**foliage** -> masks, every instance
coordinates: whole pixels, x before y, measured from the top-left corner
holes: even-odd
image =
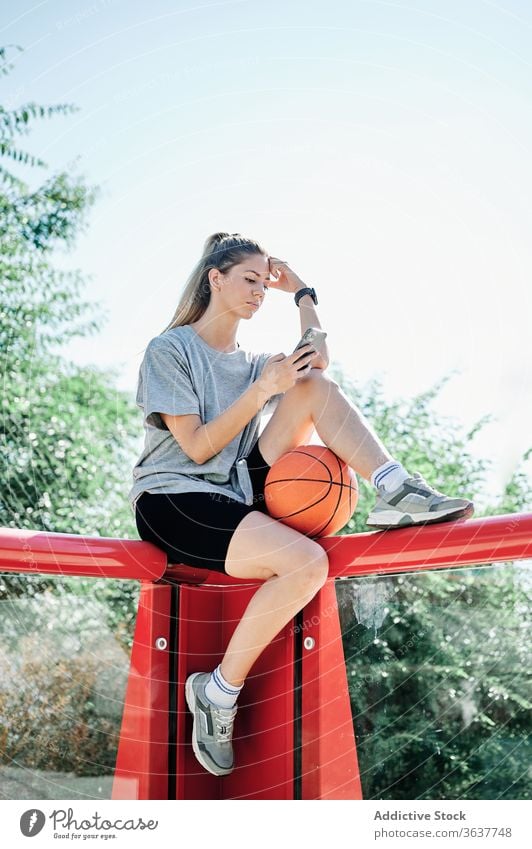
[[[526,766],[530,761],[530,709],[532,705],[530,640],[526,625],[530,618],[531,575],[526,561],[493,566],[418,574],[342,580],[336,582],[352,710],[365,798],[394,799],[452,799],[531,798]],[[386,401],[376,379],[362,389],[343,377],[337,366],[335,375],[344,390],[365,414],[389,450],[407,469],[420,471],[429,482],[446,493],[474,498],[482,484],[487,461],[473,459],[467,446],[488,419],[482,419],[464,435],[455,421],[435,416],[430,404],[449,376],[433,388],[409,401]],[[532,509],[531,479],[518,467],[499,498],[483,510],[476,510],[476,516],[524,512]],[[360,499],[354,518],[340,533],[366,532],[365,521],[375,498],[373,488],[359,477]],[[522,456],[523,463],[531,456],[531,448]]]
[[[77,596],[71,587],[61,594],[48,589],[36,597],[21,597],[4,603],[5,614],[0,625],[2,652],[0,656],[0,760],[22,770],[46,770],[50,782],[52,773],[68,772],[80,776],[113,774],[129,661],[129,649],[120,646],[108,624],[108,600],[96,590],[91,597]]]
[[[530,570],[519,564],[500,564],[489,567],[338,582],[337,587],[343,622],[343,640],[365,798],[390,799],[460,799],[531,798],[526,766],[530,761],[531,656],[529,636],[524,626],[530,611]],[[378,597],[377,605],[368,604],[367,594]]]
[[[68,532],[119,535],[132,528],[131,517],[120,498],[124,482],[121,466],[129,441],[136,437],[136,417],[128,396],[113,387],[114,372],[78,367],[65,361],[52,350],[72,338],[97,332],[100,327],[99,308],[81,299],[84,277],[76,270],[57,270],[52,263],[52,252],[70,247],[86,225],[89,210],[95,201],[96,191],[86,186],[82,178],[63,172],[53,175],[32,191],[20,178],[3,169],[4,183],[0,192],[0,272],[3,283],[0,304],[0,346],[2,350],[2,426],[3,456],[0,523],[13,527],[29,527]],[[0,109],[1,148],[5,155],[21,160],[15,137],[30,130],[31,119],[70,112],[69,105],[39,108],[33,103],[14,110]],[[21,157],[23,162],[46,167],[39,159]],[[5,61],[5,48],[0,56]]]
[[[77,269],[63,271],[54,267],[53,258],[58,251],[68,251],[87,224],[88,215],[98,194],[94,188],[87,186],[81,177],[61,170],[30,189],[20,174],[27,168],[46,169],[46,163],[19,148],[19,138],[29,133],[35,121],[69,114],[76,108],[68,104],[43,107],[29,102],[16,109],[0,108],[0,273],[3,281],[0,297],[0,348],[2,352],[2,385],[0,431],[3,458],[0,470],[0,526],[118,537],[135,535],[134,521],[126,497],[128,482],[123,470],[129,468],[132,446],[138,442],[138,415],[128,395],[115,389],[115,372],[75,366],[53,350],[73,338],[96,333],[101,327],[100,308],[81,298],[85,279]],[[54,578],[4,575],[0,585],[0,599],[9,594],[31,594],[56,585]],[[1,72],[4,76],[10,69],[5,48],[0,49]],[[132,603],[139,590],[135,584],[124,592]]]
[[[431,405],[453,374],[447,374],[430,389],[409,399],[400,398],[393,400],[385,398],[380,381],[376,377],[362,386],[344,375],[340,365],[334,363],[329,370],[345,393],[358,407],[393,456],[412,472],[419,471],[432,486],[448,495],[469,498],[475,502],[477,493],[483,489],[485,474],[492,461],[474,458],[470,451],[470,443],[490,420],[490,415],[482,416],[470,430],[464,432],[464,427],[452,417],[436,415]],[[532,455],[532,445],[524,454],[511,479],[507,482],[501,495],[492,501],[490,505],[480,511],[476,506],[475,516],[504,514],[532,510],[532,480],[521,468]],[[375,491],[369,482],[358,476],[359,498],[356,513],[340,533],[367,532],[365,522],[375,499]]]

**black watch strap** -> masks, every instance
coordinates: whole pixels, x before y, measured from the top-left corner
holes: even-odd
[[[310,295],[315,305],[319,304],[318,303],[317,296],[314,288],[309,287],[305,287],[296,292],[294,298],[296,304],[299,308],[299,300],[306,294]]]

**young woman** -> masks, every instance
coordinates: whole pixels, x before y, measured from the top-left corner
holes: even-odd
[[[299,314],[301,335],[309,326],[320,327],[314,290],[308,288],[287,263],[270,255],[255,241],[237,234],[217,233],[206,239],[203,254],[190,277],[171,324],[148,344],[140,370],[136,403],[144,409],[145,447],[133,471],[134,484],[129,494],[140,537],[164,549],[170,560],[222,571],[241,579],[263,579],[231,637],[221,663],[212,671],[195,671],[186,681],[186,700],[194,718],[193,749],[203,767],[217,776],[233,771],[232,734],[237,698],[257,657],[286,624],[313,598],[328,577],[328,557],[319,543],[269,516],[264,503],[264,482],[270,466],[284,453],[309,441],[315,427],[321,441],[377,489],[377,501],[366,523],[373,528],[393,528],[468,517],[474,512],[472,502],[438,493],[417,472],[413,476],[392,457],[364,417],[327,373],[328,357],[326,346],[318,352],[306,345],[305,359],[295,363],[300,354],[249,353],[241,349],[236,339],[240,320],[252,320],[270,287],[285,292]],[[274,412],[258,439],[261,414]]]

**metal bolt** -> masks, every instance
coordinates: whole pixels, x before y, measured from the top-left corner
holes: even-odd
[[[155,641],[155,647],[159,650],[165,650],[167,647],[168,643],[165,637],[158,637]]]
[[[313,637],[308,636],[304,638],[303,644],[305,649],[309,650],[313,649],[315,645],[315,641]]]

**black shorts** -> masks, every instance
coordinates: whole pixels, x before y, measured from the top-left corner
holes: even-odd
[[[247,459],[247,463],[253,487],[253,505],[246,505],[231,497],[212,492],[162,493],[142,493],[136,502],[135,517],[139,536],[161,548],[167,555],[170,563],[181,563],[224,572],[227,552],[232,535],[240,522],[249,512],[258,510],[267,513],[264,497],[264,483],[270,467],[261,455],[257,441]]]

